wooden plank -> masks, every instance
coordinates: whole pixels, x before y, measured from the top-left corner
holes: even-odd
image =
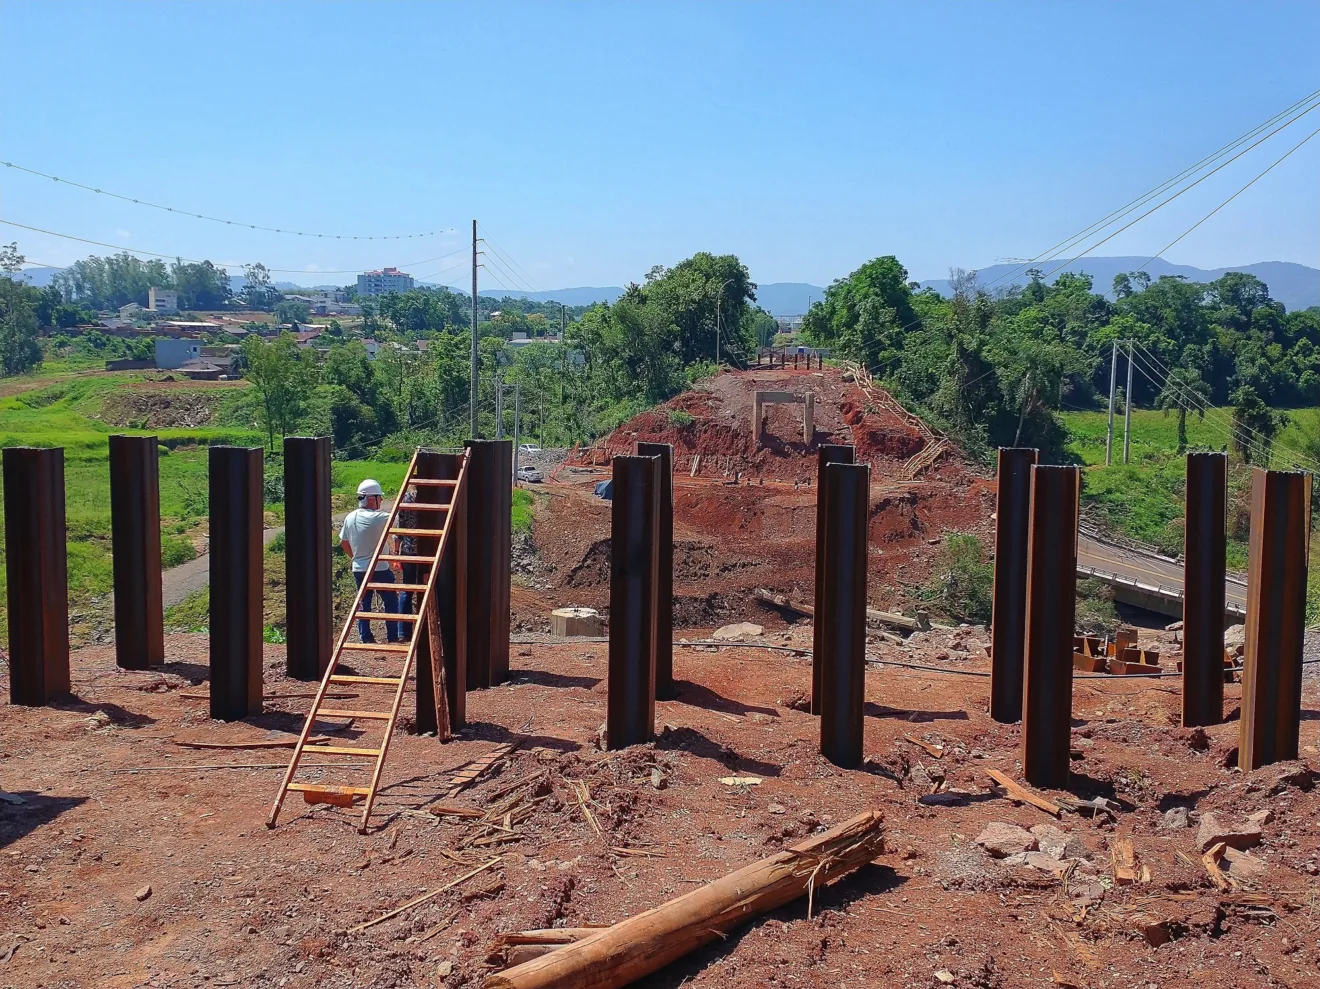
[[[418,616],[412,614],[402,613],[360,612],[353,616],[357,619],[388,621],[405,621],[414,622],[418,621]]]
[[[445,529],[422,528],[390,528],[390,534],[401,535],[431,537],[441,537],[445,534]]]
[[[1135,854],[1131,840],[1124,838],[1115,838],[1111,845],[1111,863],[1116,881],[1120,884],[1130,884],[1136,881],[1137,877]]]
[[[440,480],[436,479],[428,479],[412,478],[406,483],[411,486],[442,487],[456,487],[459,482],[457,479]],[[409,511],[412,507],[412,503],[409,503]]]
[[[1057,817],[1062,813],[1062,807],[1058,804],[1018,783],[999,770],[993,769],[988,769],[987,774],[993,781],[1006,790],[1010,799],[1030,804]]]
[[[400,554],[382,554],[377,558],[382,561],[433,565],[435,562],[434,558],[425,556]]]
[[[392,643],[381,644],[377,643],[346,643],[340,648],[345,651],[370,652],[385,652],[406,653],[410,650],[408,645]]]
[[[321,717],[337,717],[378,720],[388,720],[389,712],[367,711],[336,709],[322,709],[317,713]]]
[[[396,677],[379,677],[348,675],[340,675],[336,674],[331,676],[330,681],[337,683],[361,683],[374,684],[395,685],[400,682],[400,678]]]
[[[377,756],[381,750],[377,748],[354,747],[319,745],[311,745],[310,750],[320,754],[330,754],[364,756]]]
[[[424,592],[428,586],[424,584],[386,583],[380,583],[372,582],[366,585],[370,590],[386,590],[416,592]]]

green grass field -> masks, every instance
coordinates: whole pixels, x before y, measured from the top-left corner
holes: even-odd
[[[1122,417],[1115,417],[1114,466],[1104,467],[1107,414],[1102,412],[1065,412],[1060,416],[1070,434],[1067,450],[1083,464],[1083,511],[1099,515],[1116,530],[1174,555],[1182,552],[1185,485],[1185,460],[1177,454],[1177,417],[1157,411],[1133,410],[1130,463],[1122,464]],[[1247,568],[1250,468],[1230,454],[1228,567],[1242,571]],[[1271,466],[1281,470],[1309,460],[1305,442],[1320,431],[1320,409],[1288,410],[1289,424],[1276,439]],[[1210,409],[1205,418],[1189,417],[1187,423],[1188,442],[1195,449],[1228,450],[1232,408]],[[1308,623],[1320,621],[1320,566],[1312,565],[1308,590]],[[1315,561],[1320,548],[1320,529],[1313,525],[1310,558]]]
[[[4,381],[0,394],[0,446],[63,447],[65,459],[66,520],[71,621],[76,630],[85,620],[106,612],[104,597],[113,587],[110,529],[108,438],[113,433],[157,436],[161,445],[160,472],[162,563],[166,569],[195,557],[194,541],[206,534],[208,505],[207,448],[213,444],[264,446],[264,435],[252,430],[222,427],[183,429],[137,430],[111,426],[98,419],[107,397],[157,376],[134,372],[71,375],[63,368],[51,373]],[[376,477],[389,492],[399,487],[407,464],[373,461],[335,461],[332,473],[335,510],[352,508],[357,484],[366,476]],[[7,634],[5,570],[0,567],[0,642]],[[4,549],[3,521],[5,506],[0,505],[0,554]],[[273,520],[282,517],[282,504],[268,505]],[[220,387],[231,394],[236,388],[227,384]],[[529,508],[524,523],[531,526]]]

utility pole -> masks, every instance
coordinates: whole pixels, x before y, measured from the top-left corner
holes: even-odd
[[[539,446],[544,444],[544,394],[542,390],[539,396],[539,421],[537,437]]]
[[[717,311],[716,330],[715,353],[715,362],[718,368],[720,360],[720,308],[722,292],[721,288],[721,294],[717,296]]]
[[[520,429],[520,383],[516,382],[514,386],[515,400],[515,411],[513,445],[513,457],[514,479],[515,485],[518,477],[519,463]]]
[[[472,286],[471,309],[471,358],[470,381],[470,429],[473,439],[479,439],[478,377],[479,365],[478,324],[478,275],[477,222],[474,218],[472,222]]]
[[[497,376],[495,383],[495,405],[496,427],[496,439],[503,439],[502,405],[503,384],[499,381]]]
[[[564,342],[566,331],[566,306],[561,303],[561,333],[560,338],[561,346]]]
[[[1128,340],[1128,357],[1127,380],[1125,399],[1124,441],[1123,460],[1124,464],[1129,463],[1130,455],[1130,430],[1132,403],[1133,371],[1133,341]]]
[[[1114,432],[1114,425],[1116,390],[1116,369],[1117,363],[1118,341],[1114,340],[1112,345],[1111,360],[1111,371],[1109,395],[1109,408],[1106,445],[1106,466],[1112,466],[1112,452]]]

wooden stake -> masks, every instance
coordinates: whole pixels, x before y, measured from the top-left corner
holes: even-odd
[[[350,929],[348,933],[356,933],[376,925],[397,915],[415,906],[427,901],[473,877],[498,863],[501,859],[497,857],[489,860],[482,865],[458,877],[445,885],[416,898],[385,914]]]
[[[1018,783],[999,770],[989,769],[986,774],[995,782],[1006,790],[1010,799],[1030,804],[1057,817],[1062,813],[1062,807],[1058,804]]]

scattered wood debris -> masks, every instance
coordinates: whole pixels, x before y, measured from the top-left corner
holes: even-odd
[[[883,849],[882,816],[870,810],[822,834],[734,872],[710,884],[546,954],[486,978],[485,989],[547,989],[551,987],[589,984],[596,989],[617,989],[658,970],[757,915],[777,908],[806,893],[809,913],[814,888],[872,861]]]
[[[1063,808],[1057,803],[1018,783],[999,770],[989,769],[986,774],[1006,792],[1008,798],[1016,802],[1029,804],[1057,817],[1062,813]]]
[[[924,741],[907,734],[902,737],[908,742],[923,749],[934,758],[940,759],[944,758],[945,750],[943,746],[930,743]]]
[[[348,933],[356,933],[369,928],[398,915],[415,906],[419,905],[483,872],[502,861],[499,857],[495,857],[444,885],[418,897],[376,918],[358,925],[350,929]]]

